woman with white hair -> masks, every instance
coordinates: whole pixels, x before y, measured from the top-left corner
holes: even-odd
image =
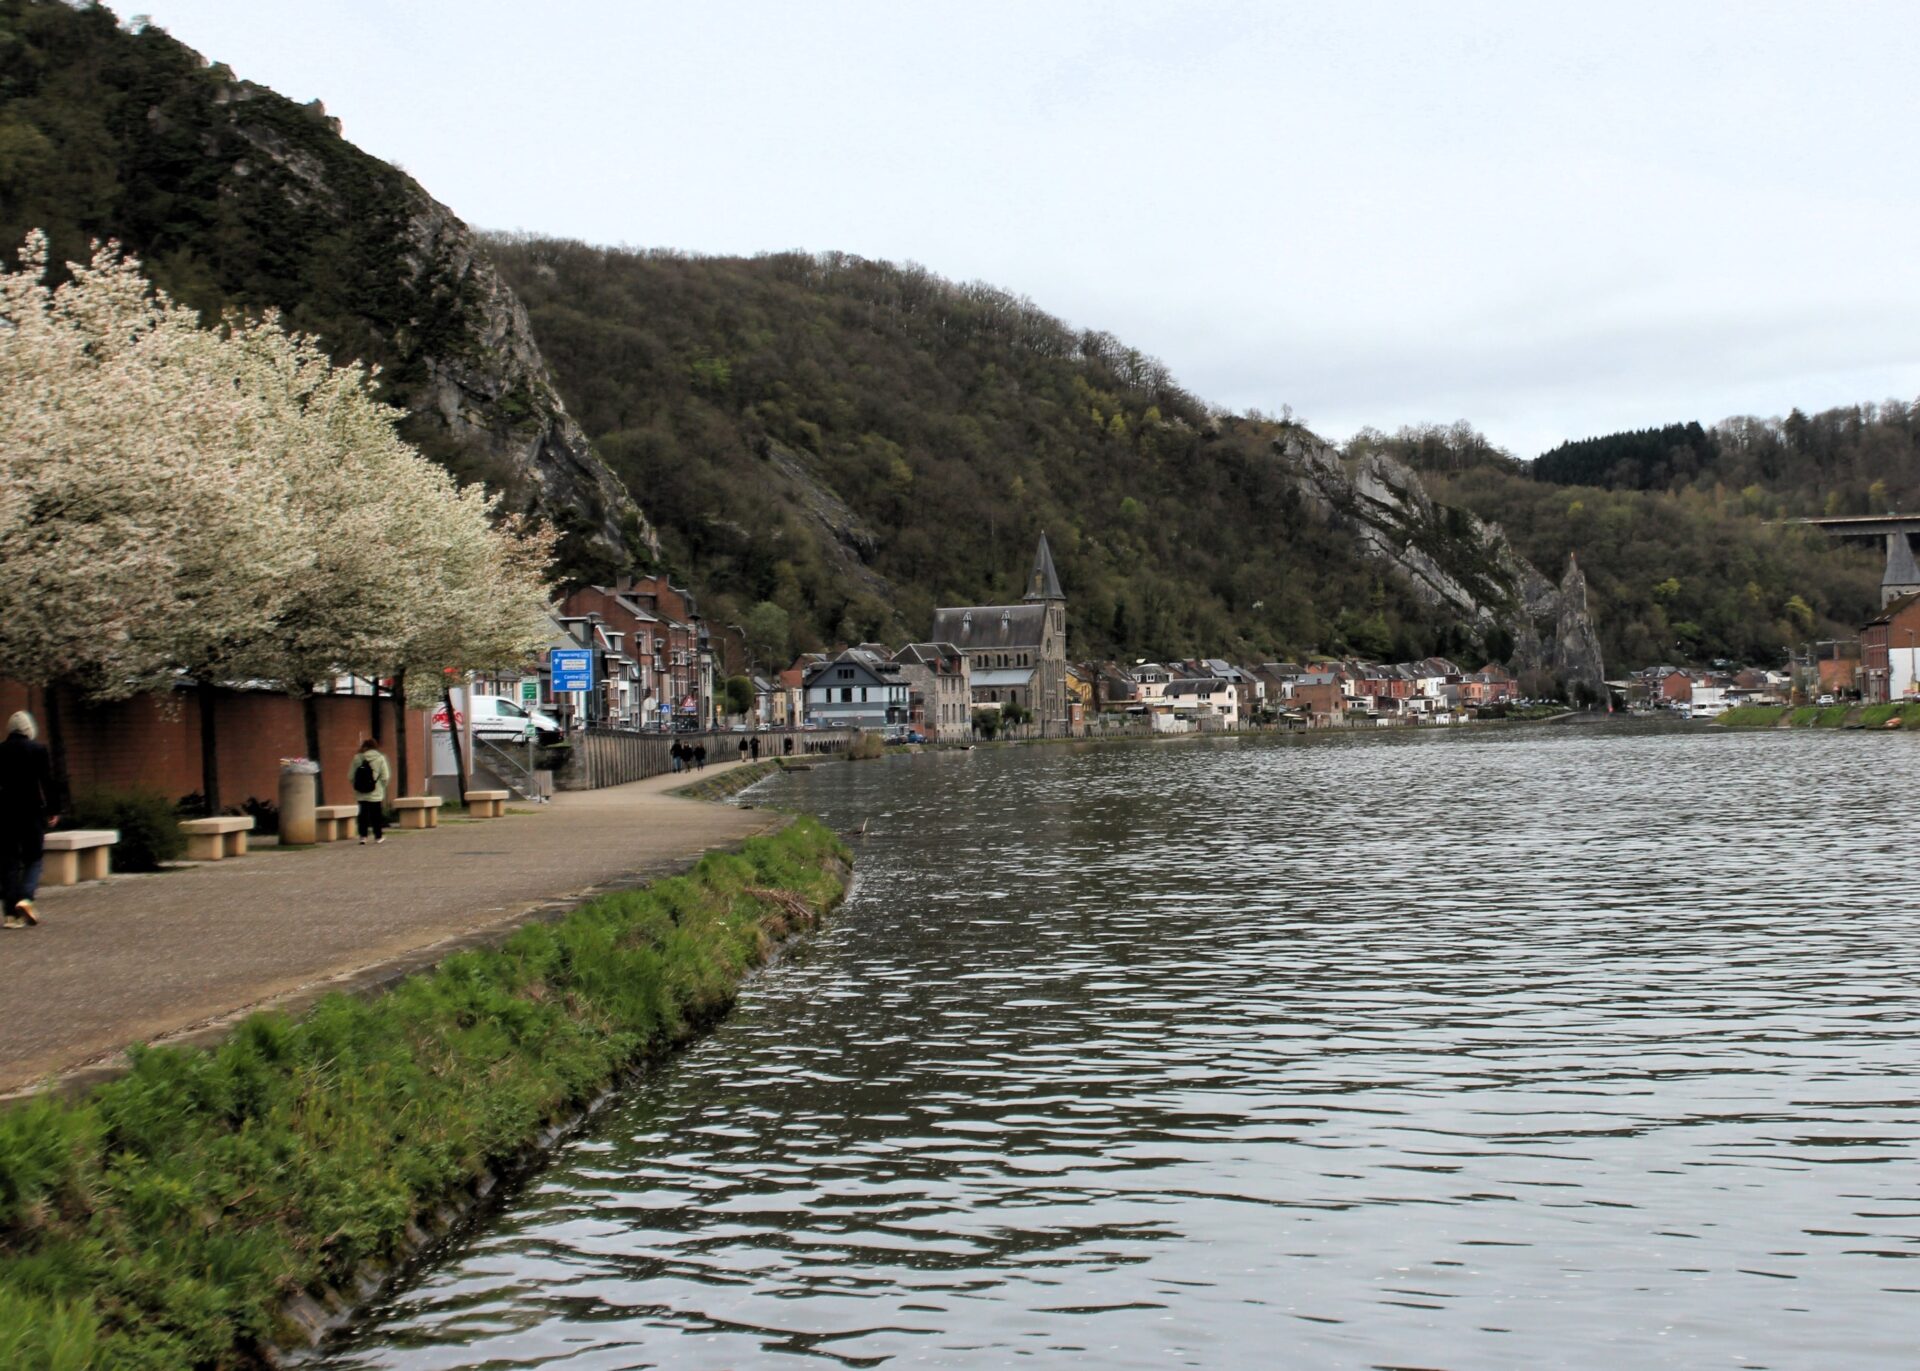
[[[32,715],[21,710],[9,717],[7,738],[0,744],[0,875],[4,881],[4,916],[0,927],[11,929],[36,925],[41,921],[33,904],[42,870],[45,832],[58,821],[50,755],[45,745],[37,741],[37,729]]]

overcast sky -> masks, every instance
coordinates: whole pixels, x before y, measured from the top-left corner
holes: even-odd
[[[1920,4],[1449,4],[815,3],[650,4],[635,0],[120,0],[205,54],[299,101],[320,97],[354,143],[403,167],[472,225],[711,253],[839,249],[990,282],[1159,357],[1199,397],[1236,409],[1292,407],[1325,435],[1464,417],[1522,457],[1568,438],[1671,421],[1920,396],[1920,183],[1910,143],[1920,124]]]

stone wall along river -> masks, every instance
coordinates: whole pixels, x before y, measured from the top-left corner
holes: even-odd
[[[1852,735],[1715,735],[1604,726],[1322,740],[977,752],[814,769],[751,793],[868,829],[853,895],[829,930],[754,984],[732,1021],[605,1116],[502,1214],[400,1293],[329,1357],[331,1367],[1093,1366],[1098,1367],[1894,1367],[1920,1357],[1920,1014],[1920,906],[1910,837],[1920,740]]]

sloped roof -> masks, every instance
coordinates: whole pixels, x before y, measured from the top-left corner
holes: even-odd
[[[949,642],[966,651],[1006,647],[1039,647],[1045,634],[1047,605],[1038,602],[1019,605],[936,608],[929,638],[933,641]]]
[[[1061,588],[1044,530],[1040,535],[1036,550],[1034,564],[1027,581],[1027,592],[1024,598],[1028,601],[1064,600],[1065,596]]]
[[[1036,668],[999,668],[972,672],[970,677],[971,685],[975,687],[1007,687],[1028,685],[1034,675]]]

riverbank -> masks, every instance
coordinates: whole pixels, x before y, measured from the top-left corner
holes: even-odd
[[[9,1030],[0,1036],[0,1095],[28,1093],[54,1082],[66,1089],[87,1089],[124,1069],[126,1043],[214,1044],[244,1015],[271,1007],[296,1015],[334,989],[371,991],[467,947],[495,945],[527,921],[555,918],[592,896],[682,872],[708,851],[742,842],[785,822],[771,812],[695,802],[668,792],[686,777],[664,776],[601,790],[563,793],[539,809],[515,807],[501,820],[446,819],[433,831],[389,831],[386,844],[265,849],[246,858],[42,891],[42,927],[0,934],[0,1003],[10,1007]],[[700,779],[720,782],[746,768],[711,763]]]
[[[1898,729],[1920,727],[1920,704],[1902,702],[1865,706],[1850,704],[1823,706],[1739,706],[1728,710],[1713,721],[1716,726],[1733,729],[1806,728]]]
[[[75,1101],[44,1094],[0,1114],[0,1364],[73,1371],[96,1366],[243,1365],[263,1360],[282,1341],[305,1342],[299,1306],[337,1310],[423,1242],[434,1211],[483,1188],[624,1071],[662,1056],[726,1012],[743,978],[793,932],[811,926],[844,892],[848,850],[819,824],[803,819],[644,888],[599,896],[555,922],[525,926],[496,948],[464,951],[370,999],[332,993],[299,1021],[277,1012],[250,1017],[215,1050],[138,1049],[127,1072]]]

